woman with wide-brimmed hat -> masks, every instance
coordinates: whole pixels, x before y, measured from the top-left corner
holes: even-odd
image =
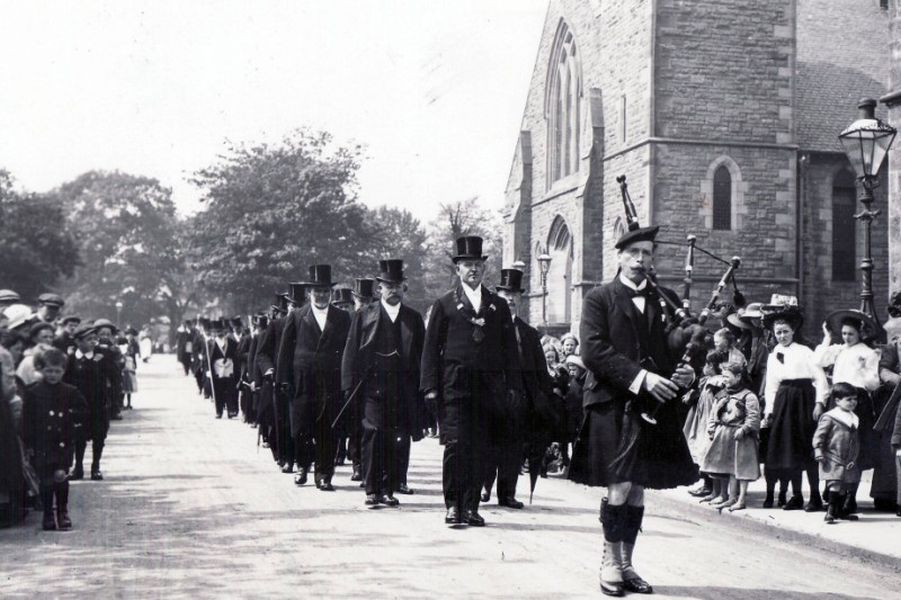
[[[764,323],[773,331],[777,344],[768,357],[766,369],[764,423],[770,430],[765,465],[772,474],[778,472],[792,483],[792,496],[782,508],[786,510],[818,510],[822,508],[822,499],[818,490],[819,479],[811,442],[816,427],[815,406],[823,406],[827,384],[825,374],[817,364],[811,349],[795,341],[795,336],[804,321],[798,306],[784,306],[764,315]],[[801,490],[802,474],[806,470],[810,487],[810,501],[805,507]],[[768,488],[764,506],[771,507],[773,503],[772,490]]]

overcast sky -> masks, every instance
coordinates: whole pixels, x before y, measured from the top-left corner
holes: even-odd
[[[212,163],[225,141],[273,141],[300,125],[329,130],[338,140],[365,143],[368,156],[360,175],[361,197],[367,204],[404,206],[426,221],[439,203],[479,196],[487,206],[501,205],[548,0],[417,0],[171,1],[48,2],[0,0],[0,167],[11,171],[21,188],[42,192],[91,169],[115,169],[156,177],[171,188],[182,212],[197,210],[199,192],[184,179],[195,170]]]

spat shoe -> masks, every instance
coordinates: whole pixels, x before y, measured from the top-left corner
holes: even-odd
[[[301,486],[307,483],[308,479],[308,475],[304,469],[300,469],[294,480],[295,485]]]
[[[364,504],[367,506],[377,506],[380,502],[380,497],[376,494],[367,494]]]
[[[92,469],[91,474],[91,480],[96,481],[102,481],[104,478],[102,473],[99,469]]]
[[[796,510],[800,510],[804,507],[803,497],[799,495],[793,495],[785,504],[782,508],[787,511]]]
[[[380,498],[380,502],[385,505],[391,507],[395,507],[400,504],[398,500],[392,495],[387,495]]]
[[[331,492],[335,491],[335,488],[330,481],[322,481],[320,485],[319,484],[319,489],[322,491]]]
[[[451,506],[447,511],[444,519],[446,524],[458,524],[463,522],[461,518],[458,510],[456,506]]]
[[[512,497],[507,498],[499,499],[497,505],[513,509],[523,509],[525,505],[521,502]]]

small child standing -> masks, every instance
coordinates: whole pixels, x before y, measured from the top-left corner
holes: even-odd
[[[56,348],[50,348],[35,357],[35,366],[41,373],[42,379],[26,388],[24,397],[23,432],[31,463],[39,478],[41,500],[43,507],[43,530],[69,530],[72,526],[68,513],[68,500],[69,490],[68,473],[73,461],[77,429],[81,428],[86,406],[84,398],[75,387],[62,382],[67,362],[66,356]],[[54,495],[56,500],[56,514],[53,509]]]
[[[826,515],[824,519],[827,524],[833,524],[836,519],[857,520],[857,516],[844,511],[846,497],[850,489],[855,489],[860,480],[860,470],[857,463],[860,445],[859,438],[859,420],[854,411],[857,405],[858,390],[850,384],[842,382],[833,385],[832,394],[836,407],[824,413],[820,418],[813,439],[815,459],[819,464],[819,474],[829,491],[829,501]]]
[[[711,441],[702,460],[701,470],[718,476],[722,479],[729,478],[729,497],[722,493],[723,501],[711,505],[718,509],[727,508],[730,512],[745,509],[748,483],[759,478],[760,474],[758,459],[758,439],[760,424],[760,410],[758,397],[744,387],[745,366],[741,363],[729,361],[720,367],[726,388],[718,395],[708,423],[708,431]]]
[[[696,464],[700,464],[709,443],[707,428],[711,411],[715,403],[717,393],[722,389],[724,384],[721,375],[721,365],[728,360],[729,356],[728,352],[713,350],[707,354],[703,372],[704,377],[700,381],[697,393],[687,394],[683,402],[690,403],[694,400],[688,412],[683,428],[683,432],[693,459]],[[713,490],[714,481],[709,474],[702,472],[701,479],[697,485],[689,489],[689,494],[696,497],[707,497],[711,500],[718,495]]]

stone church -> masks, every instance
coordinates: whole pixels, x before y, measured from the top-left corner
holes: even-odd
[[[613,277],[616,267],[614,243],[626,226],[617,176],[625,175],[642,223],[661,224],[660,240],[684,244],[658,248],[658,279],[681,292],[687,234],[696,235],[698,246],[725,257],[741,256],[738,284],[750,301],[768,301],[773,292],[797,296],[805,311],[805,332],[819,336],[819,323],[831,309],[858,307],[864,232],[853,216],[859,209],[854,175],[836,136],[856,118],[859,98],[884,96],[889,72],[889,17],[884,0],[550,0],[506,190],[504,265],[524,262],[528,280],[527,309],[530,322],[558,331],[578,328],[582,298],[594,286]],[[873,226],[874,281],[877,315],[884,320],[888,291],[886,186],[877,190],[875,208],[884,210]],[[698,253],[691,298],[695,311],[705,304],[725,267]],[[546,296],[542,293],[538,256],[546,252],[550,257]]]

